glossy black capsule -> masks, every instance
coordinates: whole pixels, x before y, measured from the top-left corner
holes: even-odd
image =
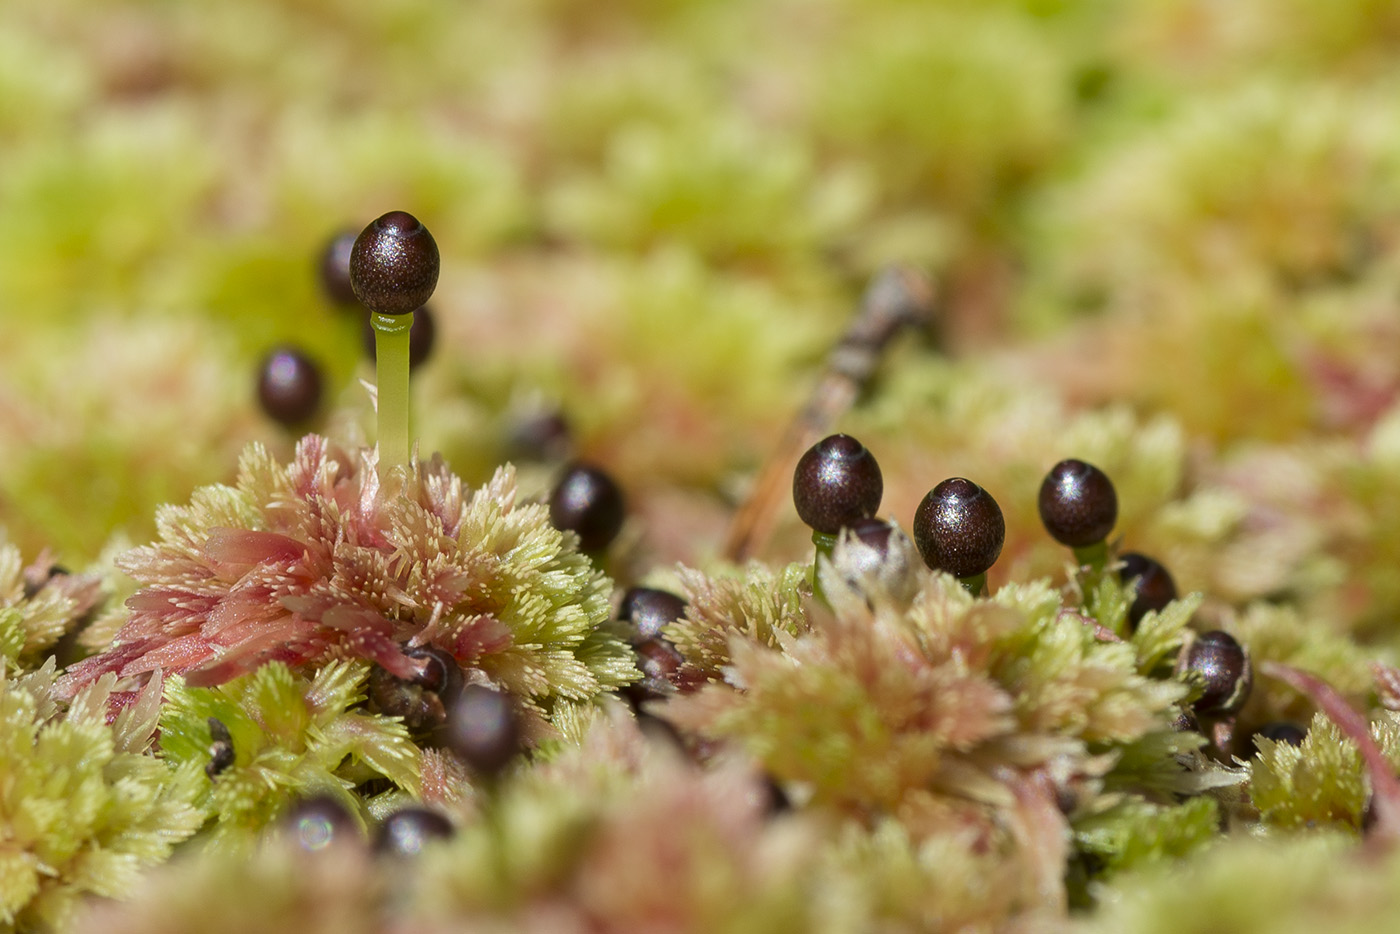
[[[507,440],[507,450],[511,460],[536,462],[559,461],[566,458],[573,443],[572,434],[568,421],[563,413],[556,409],[542,409],[527,414],[517,419],[511,426]]]
[[[1205,689],[1192,706],[1196,713],[1209,716],[1224,716],[1238,711],[1247,700],[1252,684],[1252,673],[1247,654],[1238,641],[1224,631],[1211,631],[1200,634],[1193,642],[1186,658],[1186,670],[1196,674]]]
[[[549,501],[549,513],[551,522],[557,529],[577,532],[582,550],[589,552],[600,552],[609,545],[621,529],[625,516],[625,503],[621,489],[609,475],[598,467],[582,463],[574,463],[565,470],[551,494]]]
[[[283,831],[291,837],[300,848],[310,852],[320,851],[338,841],[358,841],[361,837],[361,832],[353,816],[339,800],[328,795],[317,795],[299,800],[283,816],[280,822]]]
[[[857,520],[848,527],[853,536],[872,550],[878,559],[882,560],[888,556],[891,537],[894,527],[889,521],[874,517]]]
[[[635,643],[636,665],[643,675],[642,679],[623,688],[620,692],[636,707],[646,701],[664,698],[676,692],[677,688],[676,677],[684,663],[684,657],[670,641],[660,635]]]
[[[1279,743],[1286,743],[1295,747],[1301,746],[1307,735],[1306,729],[1294,723],[1285,721],[1278,721],[1262,725],[1254,734],[1255,739],[1261,737]]]
[[[1115,488],[1107,476],[1095,466],[1076,459],[1066,459],[1055,465],[1045,477],[1039,492],[1039,513],[1047,530],[1059,543],[1072,547],[1081,548],[1104,541],[1112,530],[1118,515],[1118,503]]]
[[[60,564],[51,564],[45,569],[25,568],[23,572],[23,595],[26,600],[31,599],[37,595],[48,583],[56,578],[65,577],[71,573],[66,567]]]
[[[479,775],[493,778],[523,752],[524,740],[521,719],[515,700],[508,694],[479,684],[465,686],[451,709],[446,730],[446,745],[470,768]]]
[[[429,306],[423,306],[414,311],[409,337],[410,370],[415,369],[424,363],[430,356],[435,345],[436,335],[435,318]],[[365,352],[371,361],[377,360],[377,349],[376,334],[370,315],[365,315],[362,327],[362,339]]]
[[[389,716],[401,717],[406,728],[419,741],[433,746],[442,742],[441,732],[448,721],[448,711],[462,691],[463,675],[461,667],[449,653],[431,644],[404,649],[404,654],[420,663],[422,671],[416,678],[401,679],[378,665],[372,668],[368,679],[367,694],[371,709]]]
[[[236,756],[230,732],[222,721],[215,717],[209,717],[207,721],[211,736],[210,760],[205,767],[206,775],[212,780],[235,763]]]
[[[402,211],[393,211],[381,216],[366,227],[355,240],[350,259],[350,277],[355,296],[369,311],[392,315],[408,314],[427,303],[435,288],[439,276],[440,260],[438,248],[432,235],[414,216]]]
[[[1132,585],[1133,599],[1128,611],[1129,626],[1134,630],[1149,611],[1159,612],[1177,598],[1178,594],[1174,581],[1165,567],[1157,561],[1141,553],[1129,552],[1120,557],[1121,566],[1118,572],[1120,580]]]
[[[332,237],[323,247],[318,266],[319,280],[322,291],[329,301],[340,307],[347,308],[358,306],[358,302],[352,286],[350,274],[350,260],[357,234],[355,230],[343,230]]]
[[[618,620],[632,623],[631,641],[635,644],[659,636],[663,627],[684,617],[687,604],[681,597],[666,591],[653,588],[633,587],[625,593],[618,610]]]
[[[793,500],[799,517],[815,531],[833,535],[860,519],[870,517],[878,510],[883,495],[883,478],[876,458],[856,439],[846,434],[834,434],[820,441],[805,452],[795,468],[793,482]]]
[[[388,815],[380,826],[374,846],[376,852],[402,857],[416,857],[430,841],[450,838],[454,831],[452,823],[443,815],[430,809],[419,807],[407,807]]]
[[[999,557],[1005,538],[1004,516],[994,498],[976,483],[963,478],[950,478],[938,484],[925,497],[916,511],[912,528],[915,542],[926,565],[935,570],[941,570],[960,578],[969,578],[986,572]]]
[[[288,427],[300,425],[313,417],[320,407],[322,396],[322,380],[319,367],[301,351],[291,347],[281,347],[269,354],[260,364],[258,384],[258,399],[265,413],[274,420]]]
[[[858,520],[847,527],[854,538],[868,547],[864,549],[847,549],[842,569],[854,587],[859,585],[859,581],[864,578],[879,579],[882,571],[889,562],[893,524],[883,519],[871,517]]]

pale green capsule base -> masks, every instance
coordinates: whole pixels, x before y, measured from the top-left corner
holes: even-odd
[[[1074,548],[1073,552],[1079,568],[1079,583],[1083,593],[1087,595],[1096,592],[1110,562],[1110,557],[1107,541],[1105,540],[1087,546]]]
[[[985,595],[987,576],[986,572],[966,577],[958,578],[959,583],[974,597],[979,597]]]
[[[838,536],[813,530],[812,540],[816,548],[811,579],[813,595],[823,605],[830,606],[821,583],[819,573],[820,565],[820,559],[824,556],[829,560],[831,559]]]
[[[376,344],[376,374],[378,393],[378,448],[380,467],[386,469],[408,464],[410,447],[409,404],[409,378],[410,332],[414,315],[391,315],[372,313]]]

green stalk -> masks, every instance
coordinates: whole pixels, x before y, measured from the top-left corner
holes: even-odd
[[[376,372],[378,392],[378,442],[381,470],[407,464],[409,459],[409,370],[410,336],[413,314],[393,315],[373,313],[371,317],[376,339]]]
[[[816,555],[814,559],[812,577],[813,596],[825,606],[830,606],[820,582],[819,569],[820,560],[823,555],[830,561],[839,536],[831,534],[814,531],[811,539],[816,547]]]
[[[980,596],[985,592],[987,576],[985,571],[983,573],[962,578],[958,578],[959,583],[974,597]]]
[[[1073,552],[1079,568],[1079,584],[1086,601],[1091,601],[1097,592],[1109,561],[1108,541],[1104,540],[1087,546],[1074,548]]]
[[[1108,548],[1107,541],[1103,540],[1087,546],[1074,548],[1073,552],[1078,565],[1082,568],[1087,568],[1090,573],[1097,575],[1102,573],[1108,562]]]

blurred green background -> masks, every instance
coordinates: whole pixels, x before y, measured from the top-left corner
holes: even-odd
[[[1041,540],[1029,496],[1048,464],[1075,453],[1097,457],[1121,484],[1125,536],[1172,559],[1184,589],[1207,588],[1227,602],[1296,597],[1364,630],[1400,604],[1400,585],[1386,582],[1400,553],[1400,457],[1397,205],[1400,200],[1400,3],[1255,0],[896,2],[892,0],[667,0],[660,2],[357,0],[6,0],[0,15],[0,523],[28,554],[50,545],[66,561],[90,560],[114,534],[147,537],[154,507],[231,476],[239,449],[252,439],[287,453],[293,437],[259,413],[252,391],[257,360],[279,341],[305,346],[329,374],[323,430],[353,439],[371,431],[359,321],[319,295],[315,261],[328,236],[392,209],[412,210],[431,228],[443,252],[435,357],[415,375],[417,435],[473,482],[510,454],[508,439],[522,413],[556,405],[572,423],[580,452],[618,473],[659,562],[713,554],[745,481],[802,400],[873,271],[897,261],[929,270],[940,288],[937,329],[894,350],[870,404],[846,420],[885,464],[888,509],[905,522],[927,488],[949,473],[972,475],[1001,498],[1012,528],[1003,575],[1056,571],[1064,558]],[[804,538],[789,514],[768,557],[801,554]]]

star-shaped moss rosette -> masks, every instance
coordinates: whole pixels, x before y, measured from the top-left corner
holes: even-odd
[[[564,709],[639,677],[623,642],[599,626],[608,618],[610,581],[579,552],[572,537],[551,527],[543,506],[515,503],[514,473],[502,467],[485,486],[469,494],[439,457],[381,477],[371,451],[346,451],[313,434],[301,440],[291,463],[284,467],[256,443],[245,450],[235,484],[197,489],[189,506],[163,506],[157,519],[159,541],[124,554],[117,564],[143,586],[127,602],[131,615],[108,650],[72,666],[59,681],[58,692],[67,697],[108,671],[136,682],[157,670],[182,675],[189,686],[218,685],[272,662],[313,669],[344,657],[369,659],[398,678],[415,679],[425,663],[405,651],[429,645],[453,657],[472,679],[493,683],[517,696],[530,714],[536,739],[574,720]]]
[[[13,671],[36,667],[60,638],[77,627],[86,616],[96,608],[102,596],[102,582],[95,576],[68,574],[42,554],[28,566],[24,565],[19,548],[5,543],[0,548],[0,655]]]
[[[656,706],[654,712],[707,739],[734,741],[780,782],[802,789],[812,805],[864,822],[892,814],[916,840],[979,827],[979,843],[1021,863],[1026,897],[1046,907],[1063,906],[1065,866],[1075,847],[1121,851],[1112,841],[1131,840],[1130,863],[1186,852],[1215,835],[1218,811],[1208,798],[1178,808],[1173,795],[1241,781],[1195,759],[1202,737],[1173,729],[1172,720],[1190,688],[1161,669],[1201,599],[1196,594],[1146,617],[1127,641],[1044,581],[1002,586],[991,598],[975,599],[951,577],[919,568],[914,596],[900,600],[874,580],[853,588],[846,553],[853,543],[844,540],[820,571],[833,611],[801,604],[802,575],[750,576],[743,584],[686,571],[687,618],[663,629],[687,658],[678,681],[706,684]],[[1125,604],[1121,594],[1096,601],[1122,615]],[[1094,818],[1079,836],[1075,825]]]
[[[64,930],[82,894],[125,897],[145,868],[165,860],[175,845],[192,835],[206,819],[196,800],[203,777],[197,766],[178,767],[147,754],[154,736],[162,686],[159,677],[152,679],[131,705],[109,718],[109,700],[115,680],[110,674],[80,689],[62,714],[53,692],[54,665],[17,677],[0,674],[0,929],[26,931]]]
[[[934,839],[915,840],[892,818],[869,830],[851,824],[835,829],[821,812],[777,809],[770,789],[749,763],[731,759],[696,768],[670,742],[646,734],[617,704],[593,719],[579,744],[567,746],[554,759],[516,773],[490,805],[490,819],[478,819],[471,802],[459,802],[455,831],[409,858],[373,852],[355,833],[310,853],[285,832],[203,851],[156,871],[128,902],[94,903],[73,928],[77,932],[152,932],[276,930],[380,932],[518,931],[522,932],[667,930],[676,932],[993,930],[1028,907],[1018,880],[1020,865],[974,847],[973,835],[962,829]]]
[[[359,799],[352,791],[356,786],[386,778],[393,785],[382,793],[396,800],[419,793],[420,755],[402,721],[364,710],[365,687],[370,665],[360,659],[332,660],[310,676],[294,672],[281,662],[272,662],[224,684],[208,688],[189,687],[176,677],[167,682],[160,722],[160,754],[171,763],[195,765],[208,776],[200,803],[217,819],[211,834],[225,845],[242,831],[261,830],[298,798],[332,795],[353,812],[359,812]]]

